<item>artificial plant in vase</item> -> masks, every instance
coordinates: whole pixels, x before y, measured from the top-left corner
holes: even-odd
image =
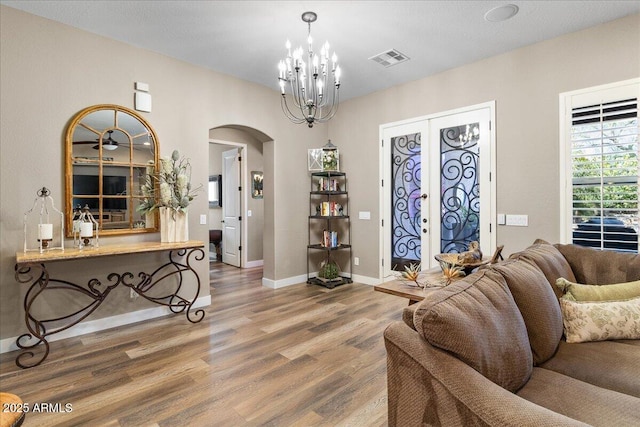
[[[178,150],[173,150],[171,157],[161,157],[158,172],[146,175],[154,177],[143,184],[142,191],[144,197],[138,210],[148,212],[156,208],[159,210],[160,218],[161,242],[180,242],[188,240],[188,206],[195,197],[195,193],[198,189],[192,189],[190,181],[191,177],[191,165],[188,159],[181,157]],[[151,199],[150,195],[155,193],[155,184],[154,179],[158,182],[158,196]],[[154,203],[150,204],[152,199]]]

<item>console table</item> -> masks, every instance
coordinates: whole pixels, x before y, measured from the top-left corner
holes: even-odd
[[[191,310],[199,294],[201,283],[200,278],[192,266],[192,262],[204,259],[204,241],[188,241],[175,243],[143,242],[139,243],[107,245],[96,248],[53,250],[42,253],[36,252],[16,252],[15,278],[20,283],[31,283],[24,299],[25,322],[29,332],[18,337],[16,344],[22,351],[16,358],[16,364],[23,369],[39,365],[47,358],[50,348],[47,338],[79,323],[96,310],[105,300],[110,292],[119,285],[128,287],[144,298],[157,304],[167,306],[174,313],[185,312],[187,320],[195,324],[204,318],[204,310]],[[85,286],[50,277],[45,263],[58,262],[154,252],[168,252],[168,261],[150,273],[142,272],[138,273],[137,278],[129,272],[107,274],[106,283],[96,278],[90,279]],[[54,289],[77,292],[89,298],[86,306],[70,314],[60,317],[40,319],[31,311],[34,301],[40,296],[45,297],[45,291]],[[197,288],[190,296],[179,295],[183,282],[183,277],[192,273],[196,280]],[[175,283],[170,291],[158,290],[157,284],[164,281],[168,283]],[[36,356],[33,350],[42,343],[45,349],[41,356]],[[23,341],[36,338],[36,343],[28,344]]]

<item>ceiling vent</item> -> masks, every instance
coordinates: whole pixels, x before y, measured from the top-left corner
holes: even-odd
[[[410,59],[409,57],[403,54],[395,49],[391,49],[371,57],[369,59],[374,61],[384,66],[385,67],[389,67],[406,61]]]

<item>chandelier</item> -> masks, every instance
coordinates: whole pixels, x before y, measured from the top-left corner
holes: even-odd
[[[311,23],[316,21],[318,15],[313,12],[304,12],[301,19],[308,24],[308,49],[306,56],[301,46],[291,52],[291,42],[286,41],[287,57],[279,62],[279,85],[282,93],[281,104],[284,114],[294,123],[299,124],[306,123],[311,128],[317,122],[322,123],[328,121],[335,115],[338,106],[341,69],[337,64],[337,57],[334,52],[330,59],[329,43],[325,42],[320,51],[319,55],[312,50]],[[289,88],[292,107],[287,102],[287,86]]]

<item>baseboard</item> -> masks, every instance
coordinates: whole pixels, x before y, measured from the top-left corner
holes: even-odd
[[[292,277],[286,279],[274,280],[269,279],[262,277],[262,285],[269,288],[273,289],[277,289],[298,284],[306,283],[307,277],[306,275],[301,275]]]
[[[69,329],[63,331],[48,338],[49,342],[57,341],[63,339],[75,337],[90,333],[147,320],[173,314],[168,307],[160,306],[104,318],[80,323]],[[16,345],[17,336],[0,340],[0,353],[10,352],[19,349]],[[211,305],[211,295],[207,295],[199,298],[194,303],[193,308],[197,308]]]
[[[378,278],[375,278],[367,276],[358,275],[354,274],[352,278],[354,282],[372,286],[374,286],[382,283],[382,280]]]
[[[252,261],[247,261],[244,267],[245,268],[261,267],[264,265],[264,261],[262,260],[256,260]]]
[[[263,278],[262,281],[262,285],[269,288],[273,289],[277,289],[302,283],[306,283],[307,279],[307,275],[301,275],[283,279],[278,280],[274,280]],[[380,279],[366,276],[356,275],[352,276],[353,281],[359,283],[374,286],[383,282]],[[317,273],[312,273],[313,276]]]

